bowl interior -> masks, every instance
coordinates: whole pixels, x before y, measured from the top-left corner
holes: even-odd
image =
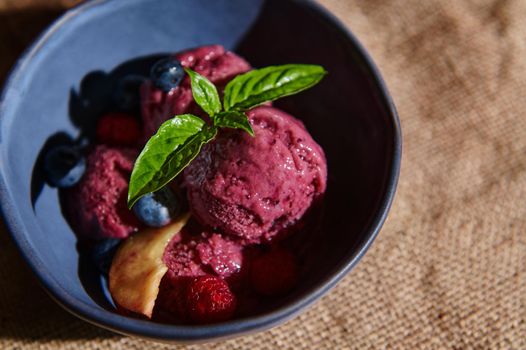
[[[313,63],[323,65],[330,73],[320,85],[299,95],[282,100],[277,105],[303,121],[313,136],[324,149],[328,160],[329,180],[320,225],[312,239],[305,244],[303,254],[309,257],[309,270],[294,293],[272,307],[276,309],[296,304],[357,260],[382,220],[391,196],[389,187],[397,168],[397,126],[383,91],[360,51],[341,28],[311,5],[302,1],[256,0],[157,0],[153,7],[151,1],[130,0],[125,1],[95,1],[71,12],[33,48],[19,65],[6,88],[0,111],[0,155],[3,211],[17,243],[37,274],[57,300],[82,316],[122,332],[149,336],[178,338],[223,336],[243,331],[238,322],[229,327],[212,328],[214,333],[198,333],[190,327],[173,327],[160,335],[152,324],[137,320],[124,322],[124,317],[111,312],[111,300],[102,286],[101,277],[79,259],[75,236],[61,214],[57,191],[43,183],[40,165],[42,151],[58,138],[88,133],[104,103],[97,99],[108,94],[115,79],[127,73],[146,71],[152,55],[171,52],[206,44],[218,43],[240,54],[255,66],[289,63]],[[285,314],[275,314],[273,319],[253,319],[252,328],[268,326],[285,318]]]

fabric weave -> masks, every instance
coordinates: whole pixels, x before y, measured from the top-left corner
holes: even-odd
[[[369,51],[379,67],[393,96],[401,118],[404,141],[402,169],[397,195],[389,217],[377,240],[359,265],[334,289],[305,313],[282,326],[266,332],[227,341],[187,347],[191,349],[450,349],[526,349],[526,118],[523,110],[526,106],[526,0],[322,0],[357,36]],[[0,234],[0,349],[165,349],[178,347],[115,335],[79,320],[61,309],[39,287],[2,227]],[[0,0],[0,42],[0,80],[28,38],[18,33],[19,25],[28,25],[26,13],[38,19],[41,7],[62,9],[73,1]]]

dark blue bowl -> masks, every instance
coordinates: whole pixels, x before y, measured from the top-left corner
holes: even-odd
[[[400,166],[401,138],[397,114],[384,84],[372,61],[352,34],[324,9],[309,1],[261,0],[139,0],[115,1],[95,0],[73,9],[56,21],[20,59],[5,86],[0,105],[0,192],[3,215],[15,241],[25,259],[51,296],[68,310],[83,319],[116,332],[164,341],[199,341],[233,336],[265,329],[280,324],[305,309],[324,294],[355,266],[373,241],[385,219],[394,195]],[[76,247],[76,238],[62,215],[56,190],[43,184],[40,168],[40,154],[50,144],[66,136],[89,135],[93,122],[86,121],[105,108],[104,96],[110,93],[113,80],[125,73],[144,71],[153,54],[173,51],[216,42],[243,55],[255,66],[286,63],[315,63],[325,66],[330,73],[320,85],[299,95],[285,99],[279,106],[303,120],[315,138],[323,147],[328,158],[329,180],[320,233],[315,245],[306,241],[305,250],[312,265],[295,292],[267,310],[253,317],[208,326],[184,326],[166,325],[125,317],[114,312],[100,275],[85,267]]]

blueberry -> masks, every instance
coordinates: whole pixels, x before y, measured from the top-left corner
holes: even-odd
[[[95,243],[95,245],[90,249],[89,256],[91,260],[99,270],[102,273],[106,275],[108,274],[110,269],[113,257],[121,241],[120,239],[105,239]]]
[[[134,206],[133,210],[137,217],[145,224],[152,227],[161,227],[167,225],[178,214],[180,203],[178,199],[170,189],[165,187],[156,192],[150,193],[140,198]]]
[[[180,83],[184,77],[185,73],[181,64],[179,61],[173,58],[166,58],[160,60],[154,64],[151,70],[150,75],[151,79],[156,87],[166,92],[168,92],[172,89],[177,87]]]
[[[76,147],[63,145],[52,148],[46,155],[44,162],[44,167],[48,181],[52,185],[61,188],[71,187],[79,181],[84,173],[86,168],[86,162],[80,151]]]
[[[119,111],[126,112],[135,112],[139,110],[140,104],[140,87],[146,78],[139,75],[128,75],[119,81],[113,95],[114,104]]]

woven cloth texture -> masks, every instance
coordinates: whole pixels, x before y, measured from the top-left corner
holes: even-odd
[[[421,349],[526,349],[526,115],[526,0],[321,0],[324,4],[352,30],[370,52],[380,69],[392,94],[401,118],[404,141],[401,175],[396,198],[388,219],[377,240],[361,262],[341,283],[305,313],[286,324],[266,332],[227,341],[187,347],[191,349]],[[116,335],[81,321],[60,308],[46,295],[25,265],[3,227],[0,231],[0,349],[166,349],[179,347]],[[75,1],[0,0],[0,77],[1,81],[19,53],[46,24]]]

